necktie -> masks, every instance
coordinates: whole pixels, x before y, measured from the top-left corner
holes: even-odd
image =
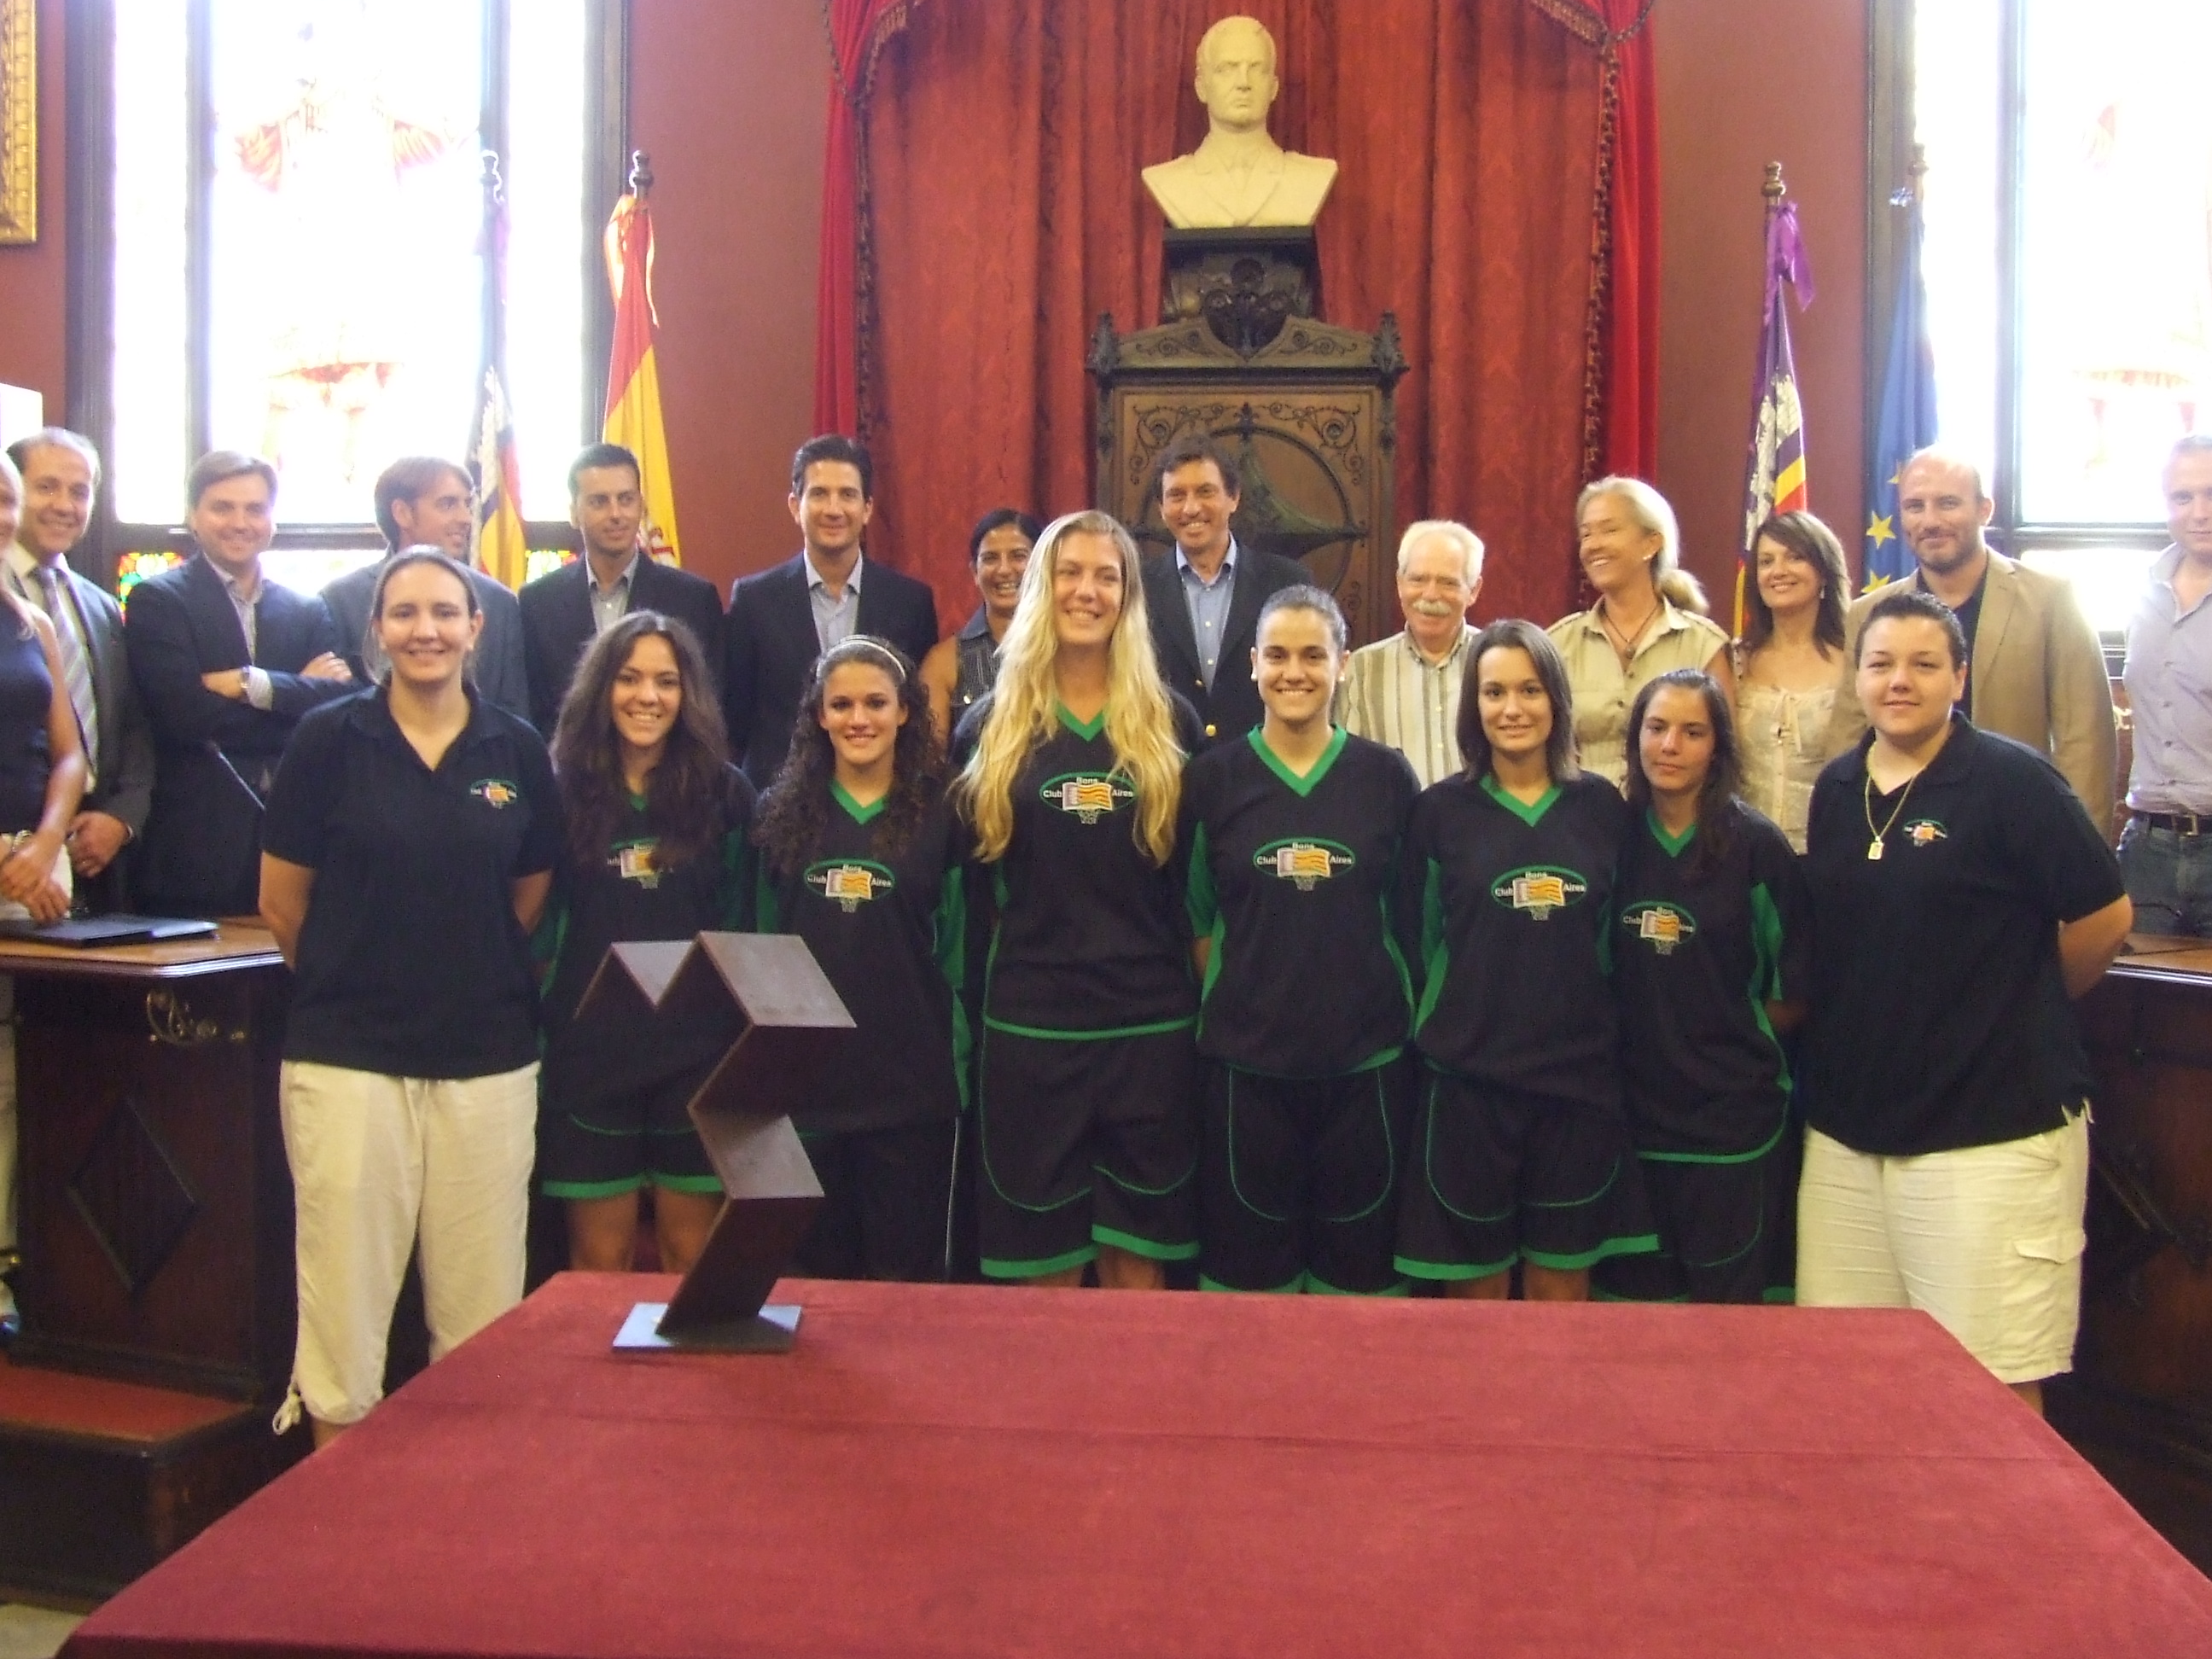
[[[53,627],[70,699],[79,725],[88,766],[88,789],[98,772],[98,726],[92,678],[83,647],[76,632],[58,570],[46,564],[36,572],[44,592],[45,608]]]

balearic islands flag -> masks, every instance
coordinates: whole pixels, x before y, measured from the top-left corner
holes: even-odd
[[[1801,312],[1814,301],[1814,288],[1808,257],[1802,246],[1794,204],[1784,201],[1769,214],[1766,230],[1764,316],[1759,371],[1749,443],[1743,532],[1735,600],[1733,633],[1742,635],[1745,584],[1755,577],[1755,538],[1759,526],[1774,513],[1805,510],[1808,500],[1802,411],[1796,378],[1784,295],[1785,283],[1794,292]]]
[[[639,458],[646,513],[641,531],[648,553],[666,562],[681,563],[666,440],[658,387],[653,337],[654,319],[650,289],[653,241],[648,208],[638,193],[625,194],[616,205],[605,234],[605,252],[616,314],[603,439],[630,449]]]

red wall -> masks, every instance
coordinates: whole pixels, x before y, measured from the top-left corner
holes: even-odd
[[[652,155],[656,251],[657,355],[687,567],[720,583],[787,557],[799,544],[786,506],[791,453],[811,434],[821,175],[830,64],[818,0],[631,0],[631,143]]]
[[[1662,174],[1660,484],[1679,508],[1688,563],[1720,596],[1732,581],[1759,299],[1761,168],[1781,160],[1821,279],[1817,304],[1792,325],[1807,416],[1812,502],[1854,548],[1862,519],[1867,0],[1660,0],[1654,12]],[[797,539],[783,506],[788,457],[811,428],[820,169],[830,69],[818,0],[631,0],[631,142],[653,157],[660,376],[689,564],[720,582],[787,556]],[[63,181],[62,12],[66,0],[40,0],[42,240],[33,248],[0,248],[0,380],[40,388],[54,416],[63,410],[65,301]]]
[[[1705,583],[1723,622],[1741,539],[1747,449],[1760,319],[1764,164],[1780,161],[1820,283],[1815,304],[1790,322],[1805,420],[1810,504],[1855,554],[1863,524],[1867,0],[1658,0],[1654,15],[1662,188],[1659,484],[1680,518],[1686,563]]]
[[[64,161],[65,143],[63,19],[65,0],[40,0],[38,21],[39,56],[40,240],[34,246],[0,247],[0,382],[31,387],[44,394],[47,420],[60,421],[64,412],[66,288]]]

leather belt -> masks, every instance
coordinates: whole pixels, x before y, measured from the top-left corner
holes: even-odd
[[[2186,836],[2212,835],[2212,816],[2191,813],[2165,813],[2133,811],[2132,815],[2136,820],[2154,829],[2172,831]]]

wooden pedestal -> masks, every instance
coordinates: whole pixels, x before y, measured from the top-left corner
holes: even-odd
[[[270,1432],[269,1421],[288,1384],[294,1336],[291,1194],[277,1112],[276,1080],[289,979],[265,929],[227,925],[216,939],[82,951],[11,943],[0,949],[0,973],[13,975],[17,1013],[22,1328],[0,1396],[0,1585],[67,1597],[105,1595],[142,1571],[254,1489],[295,1453]]]

